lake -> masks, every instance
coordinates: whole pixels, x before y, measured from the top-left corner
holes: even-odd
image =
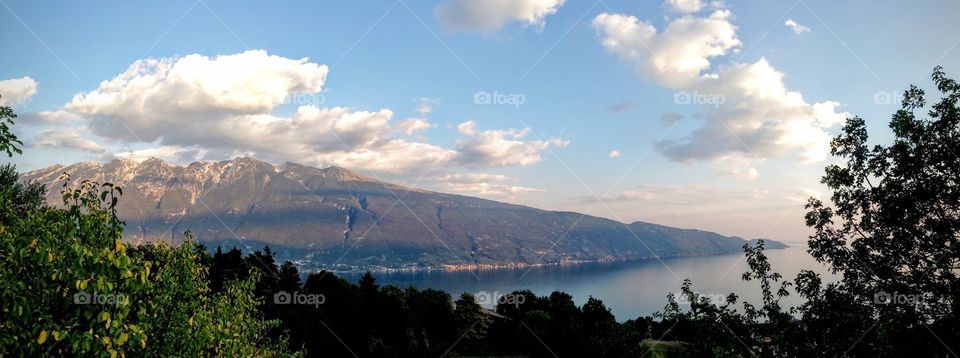
[[[748,269],[743,253],[721,255],[671,258],[626,262],[600,263],[515,269],[468,271],[379,272],[374,274],[380,285],[393,284],[401,287],[414,286],[421,289],[430,288],[447,291],[456,299],[461,292],[479,293],[488,297],[528,288],[540,296],[549,295],[552,291],[559,290],[573,295],[576,305],[582,305],[591,295],[602,300],[620,321],[652,314],[663,309],[667,301],[667,294],[679,292],[683,279],[691,278],[695,292],[713,298],[724,299],[731,291],[754,304],[761,302],[758,282],[742,282],[740,275]],[[827,269],[807,254],[805,242],[791,243],[788,249],[766,251],[774,270],[792,281],[800,270],[809,269],[820,273],[829,282]],[[793,306],[803,302],[794,294],[780,302],[783,307]],[[340,274],[355,283],[362,273]],[[491,302],[481,302],[484,306],[492,307]]]

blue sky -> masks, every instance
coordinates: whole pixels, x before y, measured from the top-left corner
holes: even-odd
[[[795,241],[804,239],[802,199],[825,191],[817,182],[829,157],[797,158],[824,143],[817,136],[836,133],[841,124],[810,114],[815,103],[832,103],[831,115],[856,114],[867,119],[875,141],[889,139],[886,123],[896,106],[885,94],[895,96],[912,83],[929,89],[929,72],[938,63],[950,74],[960,73],[960,26],[953,17],[960,9],[956,1],[753,1],[527,0],[482,2],[478,0],[244,3],[208,0],[193,1],[56,4],[3,0],[0,10],[4,56],[0,56],[0,80],[29,78],[30,82],[0,82],[0,93],[23,116],[15,129],[27,145],[24,155],[13,160],[22,171],[57,163],[155,155],[175,161],[228,159],[236,155],[250,155],[279,164],[286,160],[320,166],[342,165],[383,179],[436,190],[474,195],[550,209],[586,212],[627,222],[637,220],[716,231],[725,234]],[[224,63],[216,56],[234,56],[238,76],[274,73],[291,81],[280,92],[260,93],[275,102],[242,103],[249,89],[226,88],[240,94],[230,103],[182,103],[210,99],[190,93],[216,87],[197,85]],[[152,88],[153,111],[100,102],[78,101],[73,95],[110,92],[101,83],[126,72],[136,61],[160,58],[192,81],[172,85],[176,70],[154,79],[156,87],[134,89],[130,82],[116,92],[134,97]],[[742,84],[777,82],[769,73],[780,73],[786,91],[802,95],[803,105],[792,104],[790,96],[744,93]],[[341,112],[300,113],[306,125],[258,133],[258,125],[282,126],[296,118],[301,105]],[[700,95],[700,101],[724,97],[722,105],[677,103],[677,94]],[[684,116],[671,127],[660,120],[667,112]],[[230,135],[196,128],[230,128],[238,127]],[[185,58],[195,54],[203,66],[189,67]],[[491,100],[511,103],[483,103],[483,93],[501,95]],[[9,91],[29,87],[20,98],[3,93]],[[328,135],[339,138],[332,144],[316,138]],[[125,123],[130,131],[108,131]],[[655,30],[645,39],[644,25]],[[211,127],[193,127],[206,119]],[[148,66],[148,75],[163,72]]]

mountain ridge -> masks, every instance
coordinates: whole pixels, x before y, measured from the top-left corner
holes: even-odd
[[[306,266],[326,267],[339,265],[383,268],[520,266],[572,262],[611,261],[739,252],[747,240],[696,229],[683,229],[638,221],[626,223],[569,211],[553,211],[468,196],[429,191],[384,182],[341,167],[317,168],[290,162],[278,166],[251,158],[239,157],[231,160],[196,162],[180,165],[153,158],[145,160],[118,159],[105,163],[87,161],[65,166],[59,164],[21,174],[21,180],[45,183],[49,189],[60,187],[60,173],[70,172],[72,180],[108,181],[125,188],[118,209],[127,226],[123,239],[133,242],[168,240],[175,242],[183,239],[180,234],[188,228],[197,240],[209,246],[269,245]],[[56,205],[61,197],[51,189],[47,200]],[[768,248],[784,247],[781,243],[769,242]]]

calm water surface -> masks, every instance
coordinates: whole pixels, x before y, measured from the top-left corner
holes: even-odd
[[[748,269],[743,254],[726,254],[722,255],[627,262],[544,267],[528,269],[507,269],[478,271],[373,273],[381,285],[392,284],[402,287],[413,286],[421,289],[432,288],[447,291],[456,298],[462,292],[476,293],[480,292],[505,294],[520,289],[529,289],[539,295],[549,295],[552,291],[559,290],[571,294],[578,305],[582,305],[591,295],[602,300],[620,321],[652,314],[665,306],[667,293],[678,292],[684,278],[691,278],[695,291],[710,297],[723,297],[732,292],[753,303],[760,303],[759,285],[755,282],[743,282],[740,275]],[[827,278],[827,270],[806,253],[806,243],[788,243],[791,248],[765,251],[774,269],[792,281],[801,269],[812,269]],[[781,302],[785,308],[802,302],[795,293]],[[361,274],[343,274],[348,280],[356,282]]]

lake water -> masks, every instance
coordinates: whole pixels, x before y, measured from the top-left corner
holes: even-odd
[[[610,263],[597,263],[563,266],[540,267],[529,269],[507,269],[476,271],[383,272],[374,274],[380,285],[393,284],[401,287],[414,286],[421,289],[432,288],[447,291],[456,299],[462,292],[494,294],[506,294],[515,290],[529,289],[541,296],[549,295],[555,289],[571,294],[578,305],[582,305],[591,295],[602,300],[620,321],[652,314],[663,309],[667,301],[667,294],[679,292],[683,279],[691,278],[695,292],[720,299],[733,292],[754,304],[760,303],[759,283],[741,281],[741,274],[747,270],[746,260],[742,253],[733,254]],[[806,243],[790,243],[787,249],[766,251],[774,270],[792,281],[800,270],[809,269],[820,273],[828,280],[827,270],[806,253]],[[781,302],[783,307],[793,306],[802,302],[795,293]],[[351,281],[356,282],[361,274],[342,274]]]

